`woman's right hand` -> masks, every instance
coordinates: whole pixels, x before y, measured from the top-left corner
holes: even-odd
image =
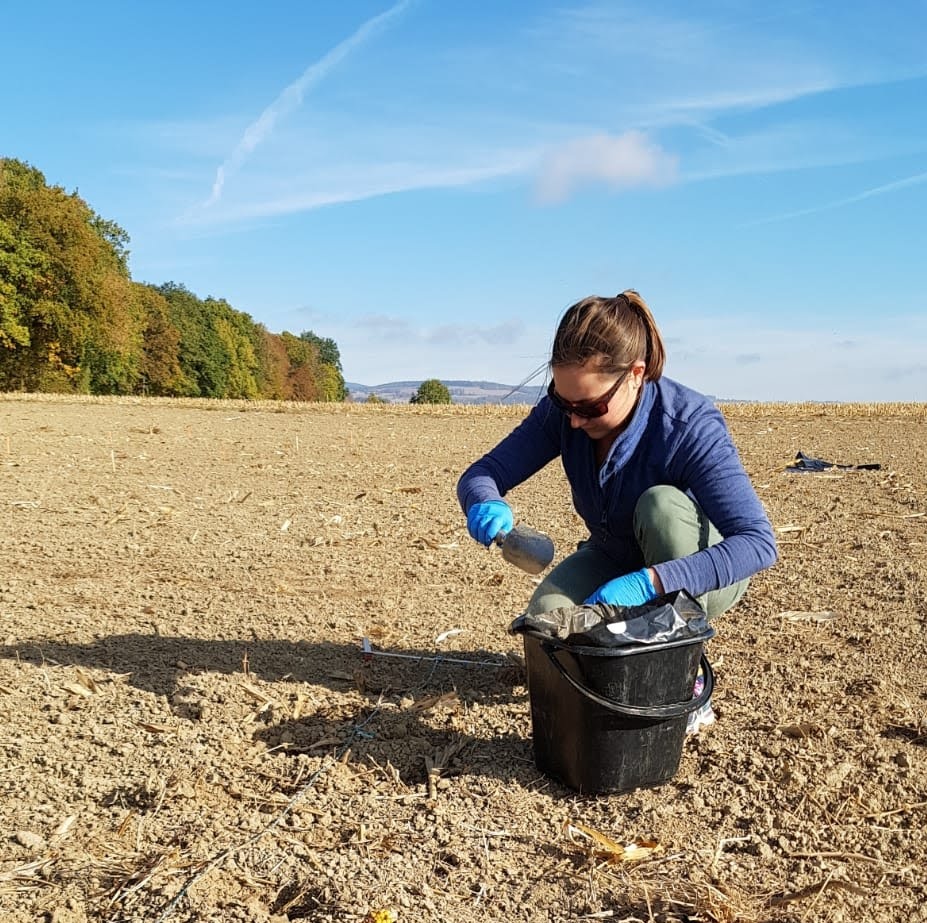
[[[477,503],[470,507],[467,516],[467,526],[470,536],[476,541],[488,547],[500,532],[507,533],[513,528],[514,520],[511,508],[504,502],[500,500],[491,500]]]

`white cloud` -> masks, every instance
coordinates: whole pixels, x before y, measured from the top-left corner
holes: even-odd
[[[507,320],[491,325],[467,324],[442,324],[430,326],[418,326],[407,319],[385,314],[375,314],[360,317],[351,325],[355,331],[375,342],[386,340],[416,345],[465,347],[486,344],[508,346],[518,341],[525,334],[526,325],[520,320]]]
[[[861,136],[850,121],[786,117],[777,104],[885,76],[877,67],[863,77],[814,34],[797,34],[795,13],[710,7],[695,14],[657,15],[619,0],[538,14],[532,25],[488,34],[465,33],[443,38],[410,62],[405,42],[378,42],[376,72],[348,66],[339,74],[338,97],[319,91],[305,107],[303,101],[337,67],[410,8],[412,0],[403,0],[369,21],[304,71],[237,139],[222,125],[223,149],[234,148],[216,172],[208,209],[201,203],[180,218],[180,223],[220,227],[420,190],[468,187],[510,177],[533,184],[538,201],[556,205],[590,186],[609,193],[722,177],[868,160],[898,152],[904,141]],[[189,140],[172,133],[162,140],[203,153],[213,133],[191,124]],[[762,116],[728,117],[766,108]],[[614,66],[602,67],[605,53]],[[241,168],[239,182],[228,181]]]
[[[696,116],[759,108],[795,99],[840,85],[846,79],[826,55],[822,55],[815,36],[795,32],[798,19],[788,8],[756,13],[748,8],[680,5],[677,12],[656,12],[652,6],[609,0],[559,10],[536,28],[537,46],[548,55],[552,68],[568,61],[566,73],[591,83],[591,97],[601,103],[597,89],[608,86],[613,92],[612,106],[620,109],[637,126],[686,123]],[[578,62],[593,62],[594,72]],[[575,101],[577,110],[583,107],[582,96]],[[851,73],[860,74],[858,65]]]
[[[353,168],[341,168],[335,173],[320,171],[307,175],[292,175],[287,178],[288,191],[279,192],[279,177],[251,178],[248,195],[227,203],[216,203],[212,209],[187,213],[183,218],[184,223],[197,224],[232,223],[273,216],[305,212],[329,206],[417,190],[455,188],[522,174],[537,161],[537,155],[531,151],[498,154],[491,162],[467,164],[383,163],[368,165],[359,163]]]
[[[630,131],[618,136],[599,134],[570,141],[552,150],[542,163],[537,184],[538,197],[544,203],[557,203],[566,199],[578,189],[585,186],[603,184],[615,191],[640,186],[660,186],[672,183],[677,177],[678,157],[666,152],[640,131]]]
[[[424,332],[423,338],[426,343],[438,345],[476,346],[487,344],[498,347],[507,347],[520,339],[525,329],[525,324],[517,319],[490,326],[451,324],[434,327]]]
[[[305,94],[326,77],[328,73],[365,42],[381,31],[392,20],[398,17],[410,6],[411,0],[402,0],[386,11],[368,20],[348,38],[335,46],[320,59],[308,67],[299,78],[284,89],[278,96],[247,129],[230,156],[217,170],[210,198],[205,204],[209,206],[220,200],[227,178],[238,170],[251,153],[271,135],[278,121],[301,106]]]
[[[659,99],[648,104],[641,112],[641,120],[644,125],[687,124],[705,116],[709,117],[738,111],[764,108],[788,102],[837,88],[832,82],[825,80],[810,80],[806,83],[795,83],[787,85],[774,84],[743,89],[708,89],[698,95]]]
[[[927,182],[927,172],[922,172],[905,178],[865,190],[857,194],[837,200],[756,220],[747,223],[742,227],[750,227],[807,216],[828,210],[842,207],[905,188]]]
[[[927,337],[927,320],[916,316],[900,318],[885,330],[873,329],[866,319],[844,318],[830,322],[837,330],[818,326],[814,317],[794,319],[792,327],[771,325],[754,317],[706,317],[691,319],[683,316],[667,322],[667,375],[703,392],[725,399],[773,401],[919,401],[927,391],[927,366],[924,362],[922,345]],[[716,335],[716,330],[724,330],[723,338]]]
[[[326,335],[332,336],[339,345],[346,379],[369,385],[374,385],[397,380],[415,380],[433,377],[444,379],[487,380],[510,384],[520,381],[548,357],[550,330],[532,327],[520,319],[502,318],[491,324],[428,324],[382,313],[368,315],[326,327]]]

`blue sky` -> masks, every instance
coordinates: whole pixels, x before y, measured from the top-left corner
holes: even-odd
[[[27,161],[130,233],[132,278],[146,282],[179,281],[200,296],[222,297],[275,332],[313,330],[338,342],[346,379],[367,384],[432,377],[520,382],[546,360],[557,319],[570,302],[636,287],[650,304],[668,345],[667,375],[717,397],[763,400],[927,401],[927,3],[921,0],[830,2],[501,2],[325,0],[239,4],[209,0],[144,4],[98,0],[7,5],[0,33],[0,154]]]

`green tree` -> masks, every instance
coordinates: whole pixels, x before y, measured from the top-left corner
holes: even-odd
[[[227,378],[226,355],[205,303],[181,284],[170,282],[160,285],[157,290],[166,300],[170,309],[170,320],[180,334],[179,359],[182,374],[182,395],[187,396],[224,397]]]
[[[336,343],[333,339],[320,337],[312,331],[304,331],[299,336],[300,339],[314,344],[318,350],[320,361],[334,367],[340,372],[342,369],[340,356],[340,352]]]
[[[206,299],[206,307],[213,327],[224,352],[224,363],[226,370],[225,388],[221,396],[226,398],[253,399],[258,397],[257,375],[258,371],[258,362],[252,338],[254,323],[250,316],[234,309],[224,299]]]
[[[7,219],[0,217],[0,387],[7,389],[23,389],[30,374],[31,344],[31,318],[33,306],[42,298],[43,274],[47,268],[44,254],[28,242],[18,229]]]
[[[416,392],[410,399],[410,403],[417,404],[451,404],[452,402],[450,393],[447,387],[439,380],[433,378],[422,382]]]
[[[343,377],[332,365],[322,362],[319,366],[317,379],[319,390],[319,400],[326,402],[338,402],[343,401],[347,393]]]
[[[142,353],[136,390],[142,393],[164,396],[178,396],[186,393],[185,381],[179,358],[180,344],[180,333],[170,318],[170,307],[165,298],[153,286],[133,283],[137,303],[144,318]]]
[[[129,253],[128,246],[130,238],[126,231],[113,221],[105,219],[93,213],[90,223],[99,237],[110,245],[110,247],[119,267],[125,275],[129,276],[128,263]]]
[[[91,317],[80,360],[81,374],[81,389],[94,394],[123,394],[134,393],[138,383],[143,352],[145,317],[130,280],[117,273],[108,272],[100,276],[97,292],[98,303]]]
[[[180,333],[179,356],[183,386],[186,394],[215,398],[237,398],[252,399],[262,396],[261,384],[267,380],[266,369],[262,369],[261,357],[264,352],[261,329],[248,314],[235,309],[223,299],[199,298],[183,286],[173,282],[164,284],[157,289],[169,305],[171,322]]]

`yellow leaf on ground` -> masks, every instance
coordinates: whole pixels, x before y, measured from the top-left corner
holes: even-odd
[[[390,909],[378,909],[368,911],[362,923],[397,923],[398,918],[395,912]]]
[[[662,851],[663,847],[654,840],[643,839],[639,838],[628,844],[622,845],[604,834],[592,828],[577,822],[567,821],[563,827],[563,831],[571,841],[576,842],[580,838],[589,840],[596,847],[595,851],[598,856],[612,862],[629,862],[644,859]]]

